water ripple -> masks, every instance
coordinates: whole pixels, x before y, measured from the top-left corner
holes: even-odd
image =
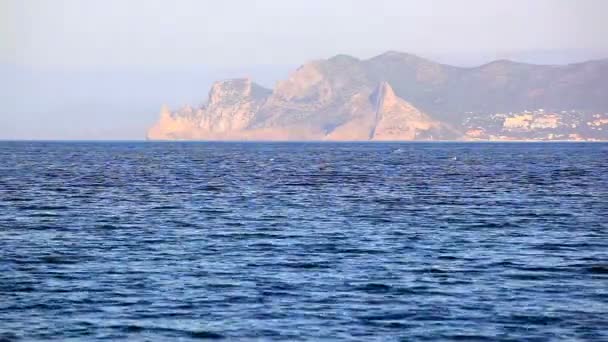
[[[606,144],[473,144],[414,143],[410,144],[220,143],[90,143],[0,142],[0,341],[35,340],[421,340],[508,341],[531,340],[608,340],[608,215],[608,149]]]

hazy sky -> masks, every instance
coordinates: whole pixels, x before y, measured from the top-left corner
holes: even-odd
[[[269,87],[290,68],[309,60],[345,53],[365,58],[390,50],[406,51],[452,63],[469,64],[496,58],[508,57],[550,62],[563,60],[608,57],[608,25],[606,21],[608,0],[512,0],[506,1],[478,0],[409,1],[401,0],[224,0],[220,1],[152,0],[0,0],[0,71],[9,76],[1,78],[0,138],[115,138],[142,139],[146,127],[156,118],[159,105],[165,102],[174,105],[189,101],[204,101],[210,81],[216,78],[234,77],[239,72],[258,78]]]

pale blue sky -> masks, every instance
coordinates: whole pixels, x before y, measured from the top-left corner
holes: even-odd
[[[270,86],[291,68],[311,59],[325,58],[341,52],[365,58],[390,50],[400,50],[456,64],[473,64],[506,57],[537,62],[567,62],[591,58],[608,57],[608,25],[605,21],[608,0],[517,0],[503,1],[481,0],[426,0],[422,1],[388,0],[224,0],[220,1],[154,0],[0,0],[0,71],[7,75],[0,80],[3,108],[0,112],[0,138],[138,139],[144,136],[145,129],[157,116],[158,106],[164,102],[174,105],[204,101],[211,80],[247,74]]]

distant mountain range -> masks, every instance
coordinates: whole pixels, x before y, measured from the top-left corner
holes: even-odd
[[[163,107],[159,121],[148,130],[147,139],[158,140],[427,140],[608,140],[608,59],[565,65],[536,65],[500,60],[472,68],[457,67],[438,63],[406,53],[388,52],[364,61],[344,54],[307,63],[297,69],[285,80],[278,82],[273,90],[260,86],[248,79],[235,79],[216,82],[212,87],[206,104],[198,108],[188,107],[173,111]]]

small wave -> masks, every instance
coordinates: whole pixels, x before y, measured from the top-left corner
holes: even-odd
[[[370,283],[365,285],[364,285],[357,288],[357,290],[359,290],[368,293],[384,293],[388,292],[392,290],[392,286],[380,283]]]
[[[554,278],[554,275],[550,274],[542,274],[534,272],[528,272],[526,273],[516,273],[508,274],[504,275],[505,278],[517,280],[530,281],[537,281]]]
[[[594,274],[600,274],[605,275],[603,274],[608,274],[608,265],[598,265],[594,266],[591,266],[587,268],[587,272]]]
[[[220,215],[223,214],[227,214],[231,212],[230,210],[214,209],[208,208],[210,209],[203,209],[199,210],[200,213],[211,214],[216,214]]]
[[[101,224],[95,227],[98,229],[107,230],[121,229],[120,228],[120,227],[116,225],[110,224],[104,223],[106,224]]]
[[[380,250],[366,249],[348,248],[346,249],[340,249],[339,248],[338,253],[351,254],[366,255],[379,254],[383,254],[387,252]]]
[[[508,317],[512,320],[525,324],[536,324],[541,325],[554,324],[562,321],[562,319],[558,317],[554,317],[539,315],[537,316],[535,315],[515,314]]]
[[[26,198],[12,197],[8,197],[10,198],[6,198],[5,201],[10,202],[30,202],[34,200],[35,199],[30,198]]]
[[[221,192],[223,191],[223,187],[222,186],[208,185],[206,186],[205,186],[201,189],[202,191],[215,192]]]
[[[38,206],[33,205],[29,206],[22,206],[18,208],[19,210],[30,211],[41,211],[60,210],[66,210],[70,209],[69,207],[65,206]]]
[[[305,269],[318,268],[330,268],[329,264],[324,263],[314,262],[294,262],[292,263],[284,264],[280,264],[280,266],[283,266],[293,268],[301,268]]]
[[[281,267],[299,269],[327,269],[331,266],[325,263],[302,262],[293,262],[292,263],[288,263],[266,264],[248,264],[248,266],[261,267]]]
[[[54,213],[44,212],[40,212],[42,213],[33,213],[26,216],[31,217],[48,218],[61,217],[61,215]]]
[[[170,328],[158,327],[147,327],[136,325],[127,325],[125,326],[118,326],[113,328],[121,330],[127,333],[166,333],[180,335],[184,335],[192,338],[201,339],[223,339],[227,337],[219,333],[214,332],[205,330],[187,330]]]
[[[181,209],[181,207],[180,206],[170,205],[160,205],[162,206],[157,206],[152,208],[152,210],[166,210],[177,209]]]
[[[40,261],[41,263],[50,264],[77,264],[78,262],[79,261],[66,257],[68,256],[58,255],[48,255],[40,257]]]
[[[407,320],[413,317],[415,315],[414,314],[407,312],[405,313],[392,313],[378,314],[374,314],[362,316],[358,318],[365,321],[392,321]]]
[[[489,337],[481,335],[458,334],[457,334],[455,335],[443,335],[441,336],[447,340],[454,341],[493,341],[496,339],[493,337]]]
[[[17,334],[10,332],[2,332],[4,333],[0,333],[0,342],[11,342],[20,340],[19,336]]]
[[[292,182],[290,183],[284,183],[281,185],[286,186],[296,186],[307,187],[319,185],[317,183],[299,182]]]

